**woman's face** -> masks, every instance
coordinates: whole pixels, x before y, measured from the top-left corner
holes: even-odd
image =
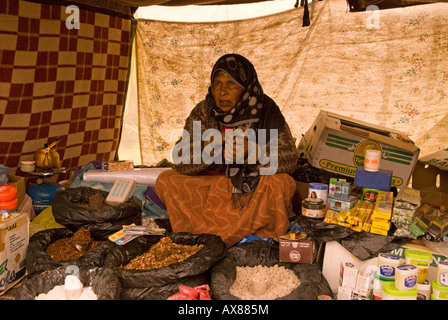
[[[214,98],[216,104],[221,110],[225,112],[233,109],[240,99],[241,94],[244,90],[240,85],[235,82],[226,74],[220,71],[215,77],[211,87],[211,91]]]

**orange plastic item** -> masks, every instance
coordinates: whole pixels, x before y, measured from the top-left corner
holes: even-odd
[[[12,210],[16,208],[18,204],[18,199],[16,198],[10,201],[4,202],[0,202],[0,210],[3,209],[5,209]]]
[[[0,202],[7,202],[12,200],[17,197],[17,188],[13,186],[11,186],[5,185],[7,186],[0,186]]]

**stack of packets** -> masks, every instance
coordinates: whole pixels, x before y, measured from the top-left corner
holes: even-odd
[[[417,237],[411,233],[411,223],[413,219],[417,209],[420,204],[420,191],[418,190],[407,187],[403,187],[398,193],[394,203],[393,212],[391,220],[397,228],[395,232],[394,231],[394,236],[399,236],[413,238]]]
[[[387,235],[388,231],[390,228],[390,221],[392,213],[393,197],[393,193],[385,191],[378,190],[378,196],[375,202],[364,200],[359,200],[354,207],[349,210],[336,211],[331,209],[327,211],[324,222],[339,225],[350,228],[358,232],[364,231],[382,235]]]
[[[133,161],[129,160],[120,160],[116,161],[107,161],[102,163],[101,168],[102,171],[117,171],[128,170],[132,170],[134,169],[134,165]]]

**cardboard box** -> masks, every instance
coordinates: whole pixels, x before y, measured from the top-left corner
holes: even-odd
[[[311,165],[317,168],[351,177],[355,176],[356,168],[364,165],[364,152],[368,149],[376,149],[382,151],[381,169],[393,170],[392,185],[396,186],[407,185],[416,163],[420,150],[405,133],[380,126],[376,126],[362,121],[321,110],[310,128],[301,139],[298,148],[300,157],[307,159]]]
[[[29,242],[29,225],[30,221],[28,215],[25,213],[14,213],[5,219],[0,219],[0,295],[4,294],[8,289],[12,287],[22,279],[26,274],[25,262],[26,254]]]
[[[316,241],[312,239],[305,238],[296,240],[292,239],[283,239],[280,236],[279,241],[279,262],[290,262],[297,263],[312,264],[315,259],[317,255],[316,245]]]
[[[11,175],[8,175],[8,185],[11,185],[17,188],[17,192],[18,204],[16,208],[15,209],[19,208],[25,198],[26,190],[25,178],[19,176],[13,175],[9,174]]]

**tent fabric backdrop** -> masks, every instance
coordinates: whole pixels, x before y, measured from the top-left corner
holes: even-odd
[[[422,156],[447,147],[448,123],[448,3],[438,3],[377,11],[348,12],[345,0],[325,0],[309,3],[311,22],[310,27],[302,27],[303,7],[264,17],[226,22],[208,23],[179,23],[139,19],[137,27],[137,63],[139,126],[142,164],[154,165],[164,158],[171,160],[171,150],[181,133],[186,119],[193,107],[206,96],[212,64],[224,53],[239,53],[245,56],[254,64],[264,91],[275,100],[281,109],[298,143],[321,109],[405,132],[420,147]]]
[[[121,119],[126,86],[131,38],[131,20],[80,9],[79,14],[79,29],[66,27],[66,20],[70,15],[64,6],[43,4],[14,0],[7,0],[0,4],[0,162],[12,169],[13,174],[20,165],[20,160],[33,159],[35,151],[61,137],[61,141],[56,148],[67,171],[67,175],[60,175],[59,179],[67,178],[70,171],[93,160],[114,160],[120,135]]]

